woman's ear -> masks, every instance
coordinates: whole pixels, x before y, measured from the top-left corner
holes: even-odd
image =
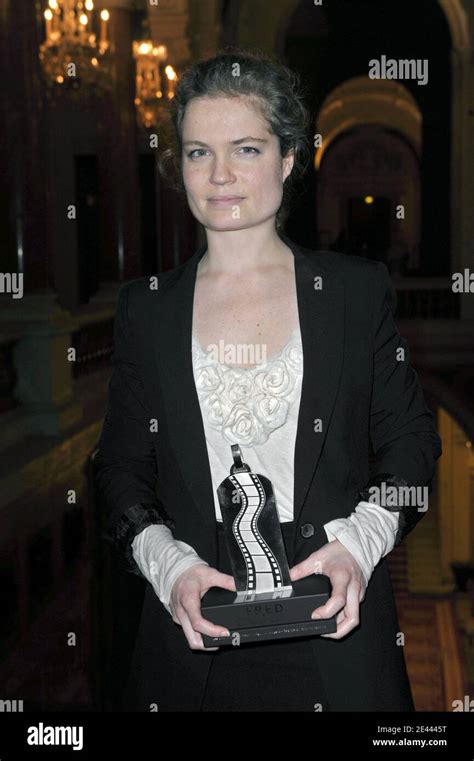
[[[288,152],[286,156],[282,159],[283,177],[283,183],[291,173],[294,163],[295,157],[293,147]]]

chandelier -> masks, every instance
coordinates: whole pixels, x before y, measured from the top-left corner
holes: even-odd
[[[75,92],[84,85],[88,94],[102,94],[111,88],[111,54],[108,33],[109,10],[103,9],[97,16],[93,0],[48,0],[48,6],[44,12],[45,38],[40,47],[39,54],[47,86],[47,92],[50,97],[65,89]]]
[[[166,107],[166,102],[174,97],[178,78],[173,66],[165,64],[168,58],[168,51],[165,45],[154,46],[151,40],[133,41],[133,54],[136,61],[136,88],[135,103],[138,115],[144,127],[149,128],[157,126]]]

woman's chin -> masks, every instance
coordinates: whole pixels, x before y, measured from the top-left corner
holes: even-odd
[[[203,222],[203,226],[207,229],[220,232],[233,231],[244,229],[249,226],[248,222],[241,219],[237,220],[213,219],[208,219]]]

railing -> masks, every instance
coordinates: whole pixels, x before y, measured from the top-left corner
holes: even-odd
[[[113,350],[113,340],[114,318],[110,318],[96,323],[87,323],[72,333],[72,338],[71,345],[76,348],[76,360],[72,366],[72,372],[74,379],[93,372],[99,369],[109,366],[111,357]]]
[[[393,278],[392,281],[397,293],[398,306],[396,315],[397,319],[460,319],[460,296],[452,291],[452,282],[450,278],[411,278],[397,279]]]

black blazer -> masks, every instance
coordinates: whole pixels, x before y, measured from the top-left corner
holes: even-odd
[[[329,251],[312,252],[281,236],[294,255],[304,369],[294,460],[294,537],[288,552],[291,567],[327,542],[323,524],[335,518],[348,517],[359,500],[358,491],[382,479],[412,486],[430,486],[442,448],[431,411],[426,405],[416,372],[410,365],[408,344],[399,334],[394,319],[396,296],[385,264]],[[216,564],[217,541],[212,484],[201,413],[193,377],[191,348],[193,301],[197,266],[207,247],[203,245],[188,262],[155,278],[142,277],[121,285],[115,324],[115,343],[108,406],[94,464],[96,484],[107,515],[108,533],[130,572],[142,576],[132,557],[130,544],[136,534],[152,522],[166,522],[176,538],[188,543],[212,566]],[[386,563],[383,559],[373,574],[364,603],[367,623],[359,637],[372,636],[370,619],[380,607],[379,595],[390,602],[387,612],[394,627],[398,626]],[[162,637],[176,638],[175,626],[148,583],[139,639],[154,616],[153,642],[160,626]],[[425,513],[408,507],[396,540],[400,542]],[[380,704],[381,694],[374,688],[363,705]],[[394,673],[404,674],[403,656],[394,655]],[[353,632],[339,644],[339,658],[346,642],[360,642]],[[183,645],[181,656],[189,669],[189,647]],[[317,638],[323,650],[335,641]],[[397,348],[405,349],[404,361],[397,360]],[[359,667],[371,670],[358,653]],[[383,614],[376,625],[385,627]],[[244,453],[251,465],[250,452]],[[315,423],[322,420],[322,431]]]

